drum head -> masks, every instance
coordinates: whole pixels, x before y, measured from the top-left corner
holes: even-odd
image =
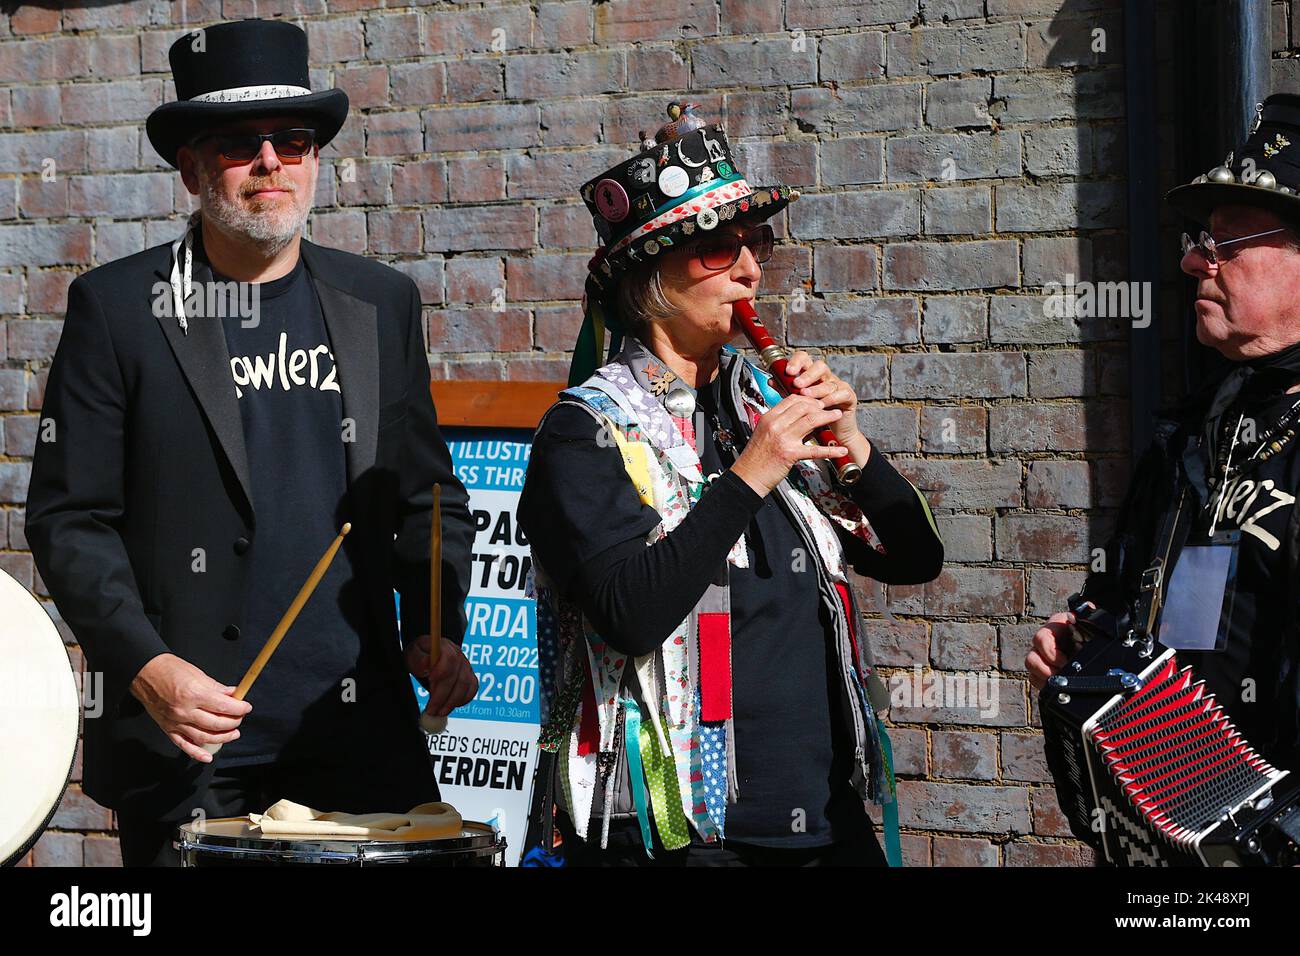
[[[75,755],[79,729],[80,701],[72,666],[58,630],[36,598],[8,574],[0,573],[0,684],[0,818],[0,864],[9,865],[18,861],[35,843],[53,815],[67,787]]]

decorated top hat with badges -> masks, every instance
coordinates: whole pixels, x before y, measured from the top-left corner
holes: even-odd
[[[1207,225],[1214,207],[1232,204],[1260,207],[1300,224],[1300,96],[1276,93],[1257,106],[1255,120],[1243,146],[1227,155],[1223,163],[1196,177],[1189,183],[1176,187],[1165,198],[1179,211],[1203,224]]]
[[[590,263],[583,304],[584,318],[570,373],[570,385],[584,381],[598,366],[606,328],[611,334],[609,354],[617,351],[623,332],[615,304],[618,284],[628,270],[702,237],[731,220],[761,221],[774,215],[800,195],[788,185],[752,186],[735,164],[724,129],[699,117],[696,104],[673,102],[667,108],[669,120],[651,139],[642,135],[641,152],[583,184],[580,191],[602,244]]]
[[[203,130],[226,123],[280,114],[306,116],[316,129],[315,144],[324,148],[341,128],[348,113],[349,102],[346,93],[338,88],[314,92],[310,89],[307,34],[298,26],[283,20],[245,19],[193,30],[174,41],[168,53],[178,100],[156,107],[146,120],[146,130],[153,147],[166,162],[175,167],[178,149]]]

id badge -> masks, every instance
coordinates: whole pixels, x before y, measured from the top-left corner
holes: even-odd
[[[1161,643],[1169,648],[1200,651],[1222,651],[1227,643],[1235,594],[1240,531],[1232,530],[1217,533],[1208,544],[1185,546],[1179,555],[1167,587],[1157,636]]]

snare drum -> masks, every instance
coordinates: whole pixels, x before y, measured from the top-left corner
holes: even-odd
[[[297,866],[320,865],[365,866],[398,864],[431,867],[481,867],[504,866],[506,841],[496,828],[486,823],[463,821],[460,834],[448,837],[414,841],[341,839],[313,837],[265,837],[253,830],[247,816],[188,823],[180,826],[174,846],[179,850],[182,867],[213,866]]]
[[[7,573],[0,573],[0,680],[0,866],[18,862],[37,841],[57,809],[69,782],[76,750],[80,719],[80,697],[71,663],[58,630],[38,600]]]

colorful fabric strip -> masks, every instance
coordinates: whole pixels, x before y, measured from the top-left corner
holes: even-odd
[[[639,739],[646,780],[649,790],[654,823],[661,843],[667,850],[679,849],[690,844],[688,824],[682,805],[676,768],[671,754],[665,754],[661,751],[656,736],[642,723],[639,729]]]
[[[725,611],[698,614],[700,670],[701,716],[702,722],[722,722],[732,718],[732,686],[730,616]]]
[[[600,746],[600,732],[597,705],[591,671],[585,658],[583,664],[583,690],[580,729],[576,754],[582,756],[597,752]]]
[[[700,725],[700,758],[703,790],[707,812],[717,828],[720,836],[725,836],[724,829],[728,787],[727,745],[726,724]]]
[[[892,867],[903,867],[902,863],[899,811],[899,805],[893,768],[892,746],[883,723],[876,717],[879,743],[884,769],[885,792],[880,795],[883,822],[885,830],[885,850],[888,863]]]
[[[653,215],[657,216],[675,207],[717,187],[742,179],[741,174],[737,173],[731,176],[715,178],[707,182],[691,188],[677,197],[673,197],[654,211]]]
[[[628,777],[631,788],[644,846],[648,857],[653,859],[653,839],[650,827],[648,799],[645,784],[645,777],[641,755],[640,740],[641,720],[639,708],[634,700],[623,698],[622,702],[625,710],[625,730]]]

